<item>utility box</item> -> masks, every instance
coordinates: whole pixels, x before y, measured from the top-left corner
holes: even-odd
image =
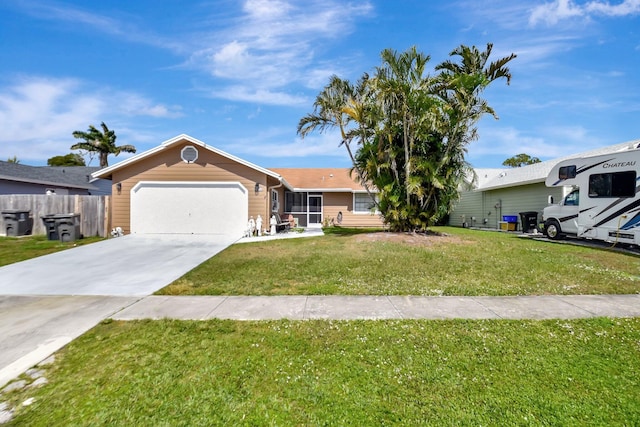
[[[22,236],[31,234],[33,227],[33,220],[30,215],[31,211],[27,210],[3,210],[2,214],[5,226],[6,236]]]

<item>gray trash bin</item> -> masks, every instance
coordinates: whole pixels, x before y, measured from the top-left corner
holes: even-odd
[[[537,217],[538,219],[538,213],[534,211],[528,211],[526,212],[520,212],[519,214],[521,218],[522,228],[523,232],[530,232],[537,228],[538,222]]]
[[[56,222],[56,215],[54,214],[42,215],[41,218],[43,221],[45,228],[48,240],[59,240],[58,229]]]
[[[33,224],[33,220],[30,215],[31,211],[27,210],[4,210],[2,213],[5,225],[6,236],[24,236],[32,233]]]
[[[59,240],[65,242],[77,240],[81,238],[80,229],[80,214],[75,214],[72,213],[68,214],[53,214],[45,215],[41,217],[44,223],[47,232],[48,240]]]
[[[80,214],[61,214],[56,216],[56,221],[59,240],[63,242],[68,242],[77,240],[81,238],[80,231]]]

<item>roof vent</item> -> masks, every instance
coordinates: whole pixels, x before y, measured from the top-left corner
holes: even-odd
[[[198,152],[196,148],[192,146],[185,146],[181,151],[181,157],[184,162],[188,163],[192,163],[196,161],[198,157]]]

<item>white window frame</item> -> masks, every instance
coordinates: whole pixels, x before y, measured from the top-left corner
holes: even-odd
[[[273,189],[271,191],[271,212],[276,214],[279,210],[280,205],[279,204],[279,196],[277,190]]]
[[[359,192],[357,193],[353,193],[353,209],[352,213],[356,215],[367,215],[380,214],[375,204],[370,201],[370,197],[368,193],[363,193]],[[366,197],[367,199],[373,206],[365,211],[366,210],[357,210],[356,205],[357,207],[356,200],[357,196]],[[374,192],[374,197],[378,200],[377,196]],[[375,207],[375,210],[372,209]]]
[[[184,147],[183,147],[181,151],[181,158],[184,162],[189,164],[193,163],[198,159],[199,153],[197,148],[193,146],[189,145]],[[196,157],[191,160],[186,159],[184,155],[184,153],[188,150],[193,150],[194,153],[195,151],[195,156]]]

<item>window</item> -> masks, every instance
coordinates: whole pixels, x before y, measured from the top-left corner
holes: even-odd
[[[589,180],[589,197],[593,198],[606,197],[614,198],[621,197],[635,197],[636,191],[636,175],[635,171],[624,171],[626,172],[607,173],[590,175]]]
[[[577,174],[577,169],[575,165],[571,165],[569,166],[560,167],[559,170],[559,179],[562,180],[575,178]]]
[[[296,193],[287,191],[285,194],[285,213],[307,213],[307,193],[305,192]]]
[[[564,205],[569,206],[579,206],[579,190],[575,190],[573,191],[567,195],[564,201]]]
[[[372,213],[372,210],[375,209],[375,205],[368,193],[354,193],[354,213]],[[376,198],[377,202],[377,196],[373,196]]]
[[[181,151],[181,158],[184,162],[188,163],[192,163],[196,161],[198,157],[198,151],[195,147],[191,146],[185,146]]]
[[[272,190],[271,193],[271,203],[272,209],[271,207],[272,212],[276,212],[278,211],[280,207],[279,205],[278,194],[277,190]]]

